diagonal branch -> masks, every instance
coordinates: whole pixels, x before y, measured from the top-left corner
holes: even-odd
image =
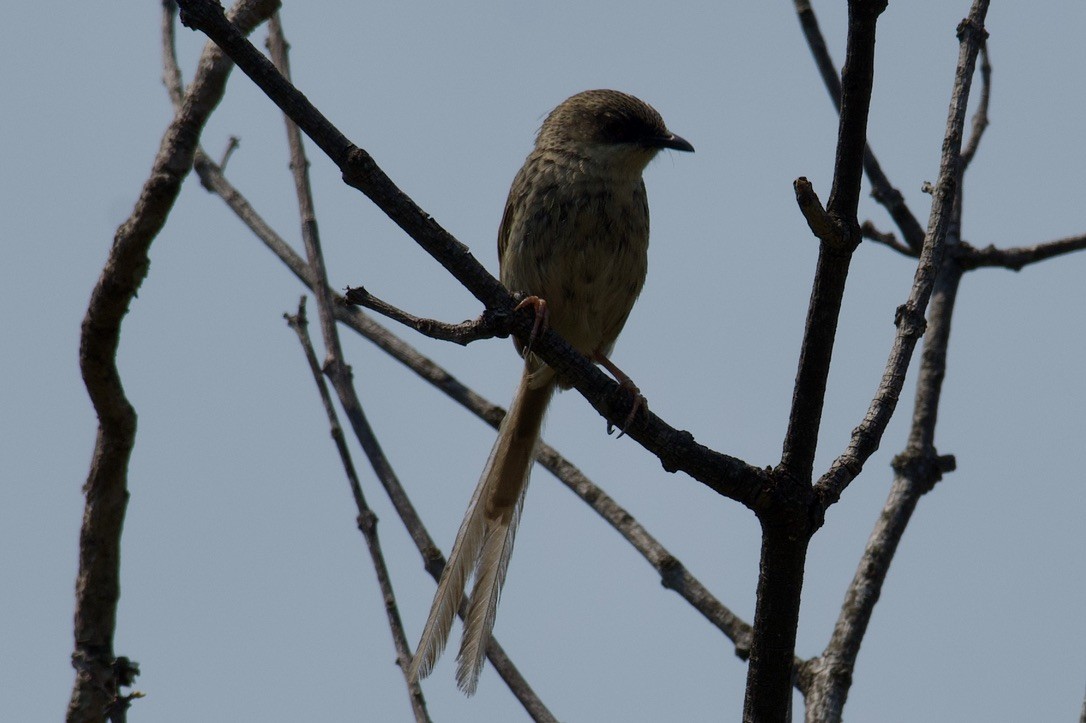
[[[804,663],[800,670],[800,678],[805,681],[807,720],[813,722],[840,721],[851,683],[859,651],[900,541],[919,500],[954,464],[953,457],[938,457],[933,443],[937,412],[946,369],[946,358],[956,293],[963,272],[961,267],[949,260],[941,266],[930,303],[929,318],[919,370],[911,432],[906,451],[894,459],[895,477],[889,496],[876,522],[849,587],[831,638],[822,654]]]
[[[919,252],[901,243],[892,232],[883,232],[879,231],[872,221],[868,220],[861,223],[861,232],[864,238],[882,244],[903,255],[915,258],[919,257]]]
[[[358,438],[374,469],[401,515],[417,519],[417,515],[400,484],[372,429],[365,418],[353,383],[351,370],[344,359],[335,320],[333,303],[322,252],[308,172],[309,166],[298,127],[285,115],[292,170],[302,222],[302,235],[308,259],[308,267],[314,276],[322,333],[327,355],[324,372],[330,378]],[[535,721],[557,721],[495,641],[488,647],[488,656],[507,685]],[[416,716],[425,716],[425,709],[420,707],[421,689],[416,682],[412,683],[407,674],[411,657],[406,641],[402,641],[402,627],[397,634],[398,618],[392,626],[400,664]],[[269,36],[269,48],[273,61],[285,78],[289,78],[289,65],[281,25],[273,18]]]
[[[662,584],[684,598],[735,644],[737,656],[744,659],[749,655],[751,628],[719,601],[664,547],[625,509],[590,480],[574,465],[549,445],[541,444],[538,458],[541,464],[618,531],[660,574]],[[505,411],[476,393],[429,359],[357,308],[345,305],[338,297],[333,306],[337,320],[376,345],[428,383],[497,430]],[[222,198],[254,233],[295,275],[308,288],[313,289],[312,273],[306,263],[270,228],[241,195],[222,175],[218,167],[205,157],[195,165],[204,185]],[[419,548],[428,559],[427,569],[438,575],[445,561],[432,543]],[[409,526],[413,539],[430,539],[424,528],[420,531]]]
[[[296,316],[287,318],[302,344],[308,363],[316,381],[351,488],[358,512],[358,526],[366,541],[382,593],[395,649],[415,719],[420,722],[430,721],[421,687],[406,676],[411,656],[410,647],[404,631],[390,577],[382,554],[376,528],[377,518],[366,502],[346,446],[346,442],[308,334],[303,297]],[[292,172],[302,224],[302,234],[308,258],[308,266],[316,278],[325,282],[316,284],[314,292],[317,299],[323,339],[328,357],[327,369],[346,369],[332,311],[332,295],[326,283],[327,275],[321,250],[311,186],[308,175],[309,166],[297,127],[285,118]],[[289,78],[287,46],[278,12],[269,21],[268,47],[273,61],[283,74]]]
[[[197,140],[206,120],[220,100],[232,63],[210,43],[201,56],[200,68],[183,103],[164,134],[150,174],[128,219],[118,228],[105,266],[94,288],[82,324],[79,357],[82,376],[100,423],[84,492],[86,502],[80,538],[72,662],[76,675],[67,715],[69,721],[98,721],[106,715],[123,717],[129,698],[118,694],[118,687],[131,685],[135,665],[120,665],[114,657],[113,644],[119,595],[120,541],[128,497],[127,484],[128,461],[135,443],[136,413],[125,394],[115,358],[120,343],[121,323],[148,271],[148,248],[162,228],[192,164]],[[230,13],[243,32],[249,32],[275,9],[277,2],[265,0],[241,0]]]
[[[345,182],[360,190],[484,304],[488,310],[511,311],[516,302],[507,290],[479,264],[466,248],[400,190],[365,151],[353,145],[223,17],[220,6],[208,0],[182,0],[182,22],[209,35],[239,66],[341,169]],[[683,471],[710,488],[751,508],[767,502],[761,495],[769,479],[765,470],[696,443],[690,433],[676,429],[650,412],[639,416],[629,427],[626,434],[658,457],[667,471]],[[537,339],[532,349],[566,381],[576,387],[602,415],[618,427],[624,424],[631,410],[631,395],[550,329]],[[514,316],[513,331],[524,338],[530,336],[534,315],[527,309]]]
[[[358,510],[357,522],[366,542],[378,580],[397,654],[397,662],[405,674],[410,662],[411,652],[403,627],[389,573],[377,533],[377,517],[367,503],[330,395],[308,333],[305,309],[305,297],[301,298],[296,315],[284,314],[289,325],[297,335],[316,385],[331,428],[331,435],[336,446]],[[415,719],[419,723],[431,721],[419,683],[406,680],[410,700]]]
[[[858,475],[867,459],[875,452],[896,405],[915,346],[925,327],[924,315],[943,256],[947,232],[960,182],[960,155],[967,103],[977,56],[986,34],[983,24],[989,0],[975,0],[969,15],[958,27],[960,50],[949,108],[946,134],[943,142],[939,176],[935,185],[927,234],[908,300],[898,310],[895,321],[898,328],[882,379],[863,421],[854,429],[848,446],[816,484],[816,491],[824,509],[835,503],[849,483]]]

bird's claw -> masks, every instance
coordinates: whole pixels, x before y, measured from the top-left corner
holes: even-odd
[[[641,393],[638,387],[627,377],[619,382],[621,388],[626,390],[632,395],[633,399],[631,409],[623,425],[619,430],[618,439],[625,435],[629,427],[642,409],[647,413],[648,409],[647,400]],[[608,420],[607,430],[607,434],[610,435],[616,427]]]
[[[522,299],[514,309],[515,313],[526,307],[530,307],[534,310],[535,318],[529,338],[524,350],[526,356],[531,350],[537,338],[547,325],[549,314],[546,301],[541,297],[533,295],[529,295]]]

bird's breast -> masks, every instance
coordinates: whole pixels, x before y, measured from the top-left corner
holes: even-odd
[[[645,189],[641,180],[600,178],[584,174],[563,180],[560,173],[551,179],[540,177],[516,198],[511,191],[507,236],[502,257],[502,282],[510,289],[540,296],[547,301],[550,325],[583,353],[607,352],[613,344],[643,286],[647,270],[649,219]]]

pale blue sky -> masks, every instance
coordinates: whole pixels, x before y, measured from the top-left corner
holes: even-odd
[[[792,180],[806,175],[825,200],[830,184],[837,121],[786,0],[767,3],[525,3],[431,4],[288,3],[283,15],[296,82],[317,106],[429,212],[495,270],[495,234],[506,192],[545,112],[576,90],[613,86],[649,101],[698,152],[662,156],[645,173],[654,217],[649,281],[614,354],[662,417],[713,447],[763,466],[778,461],[816,248],[792,197]],[[125,534],[117,651],[141,663],[134,721],[409,720],[409,708],[353,506],[301,353],[280,315],[295,308],[302,288],[193,177],[151,250],[151,272],[125,321],[119,360],[127,391],[140,416]],[[1086,492],[1084,488],[1086,254],[1011,272],[991,270],[968,274],[960,293],[937,443],[959,466],[921,503],[895,562],[863,647],[845,716],[850,720],[899,722],[1073,720],[1081,704],[1086,673]],[[116,228],[129,212],[172,112],[161,82],[158,3],[76,3],[60,14],[33,3],[12,4],[0,29],[4,142],[0,197],[7,234],[0,286],[5,343],[0,348],[0,574],[6,582],[0,617],[0,705],[11,720],[57,720],[70,694],[71,613],[82,495],[96,424],[77,370],[78,325]],[[738,720],[746,670],[723,637],[687,607],[617,535],[546,473],[536,471],[495,632],[555,715],[570,721]],[[968,178],[964,236],[975,245],[1034,243],[1086,231],[1082,192],[1086,4],[993,3],[988,24],[994,75],[991,126]],[[575,392],[553,405],[545,436],[637,517],[726,604],[751,619],[760,539],[753,514],[661,466],[631,440],[605,437],[604,423]],[[494,434],[364,341],[344,336],[363,401],[388,455],[436,540],[450,544]],[[920,184],[935,177],[964,1],[893,2],[881,21],[870,139],[887,173],[923,221],[930,203]],[[333,286],[360,285],[415,313],[456,321],[478,315],[478,304],[312,151],[317,210]],[[828,394],[818,468],[841,451],[878,381],[914,264],[881,247],[864,243],[853,264]],[[797,654],[820,653],[890,481],[889,458],[903,448],[912,384],[881,448],[811,543]],[[227,174],[271,224],[297,246],[298,233],[280,116],[240,73],[203,137],[212,155],[240,136]],[[358,452],[411,642],[425,619],[434,586]],[[396,330],[462,380],[502,405],[512,393],[519,364],[507,340],[455,347]],[[471,701],[455,689],[450,653],[424,686],[431,713],[439,721],[523,720],[526,716],[489,669]],[[843,1],[815,3],[836,61],[843,60]],[[182,66],[188,81],[204,37],[181,28]],[[887,216],[865,195],[860,215],[891,231]]]

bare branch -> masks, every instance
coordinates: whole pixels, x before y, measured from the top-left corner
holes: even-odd
[[[977,56],[986,34],[983,24],[989,0],[975,0],[968,17],[958,27],[960,50],[948,114],[947,131],[943,142],[939,176],[935,185],[927,235],[908,300],[898,310],[895,322],[898,328],[881,382],[864,419],[853,432],[849,445],[817,483],[816,490],[824,509],[836,502],[847,485],[858,475],[867,459],[874,453],[896,406],[915,345],[925,326],[924,314],[933,289],[936,273],[942,261],[947,232],[960,182],[960,153],[967,103]]]
[[[430,539],[408,499],[364,414],[353,383],[351,370],[344,358],[336,326],[332,294],[329,287],[320,241],[308,172],[309,166],[299,130],[288,116],[284,116],[290,150],[291,164],[302,222],[302,234],[308,258],[308,267],[315,280],[314,289],[318,302],[322,333],[327,355],[324,372],[330,378],[355,432],[378,477],[410,530],[417,539]],[[495,640],[488,648],[488,656],[503,680],[534,720],[552,723],[557,721]],[[276,16],[270,26],[269,47],[271,57],[284,78],[290,79],[286,42]],[[420,715],[421,688],[410,680],[408,673],[411,656],[405,640],[401,652],[399,636],[394,628],[399,662],[408,686],[408,691],[416,716]],[[360,525],[364,526],[372,515],[360,514]]]
[[[833,634],[823,653],[802,665],[800,676],[806,683],[807,720],[813,723],[840,721],[853,676],[858,653],[899,543],[921,496],[954,467],[954,458],[935,454],[934,433],[945,370],[952,315],[962,269],[949,258],[940,268],[930,303],[929,319],[919,371],[910,438],[905,451],[894,460],[895,478],[888,498],[875,524],[853,579],[848,588]]]
[[[805,179],[796,182],[797,199],[811,227],[822,241],[807,317],[781,462],[781,471],[786,478],[807,484],[811,477],[837,323],[852,253],[861,240],[857,214],[867,122],[873,80],[876,21],[887,4],[883,1],[852,0],[849,4],[848,52],[843,70],[840,100],[840,120],[833,183],[824,212]]]
[[[631,543],[660,574],[663,584],[676,592],[689,602],[736,645],[736,654],[745,660],[749,653],[750,627],[713,596],[677,559],[642,527],[631,514],[591,481],[574,465],[548,444],[540,444],[539,462],[583,500]],[[376,345],[423,379],[496,429],[505,413],[503,409],[474,392],[449,373],[361,311],[338,301],[333,305],[337,319]],[[196,166],[206,187],[222,197],[256,235],[309,289],[314,282],[305,263],[259,216],[207,158]],[[433,546],[435,556],[426,568],[438,577],[445,561]]]
[[[894,250],[903,255],[915,258],[918,258],[918,252],[898,241],[895,235],[891,232],[881,232],[877,229],[872,221],[868,220],[861,223],[861,233],[864,238],[871,240],[886,246]]]
[[[952,203],[950,230],[946,243],[955,255],[940,265],[935,281],[928,313],[929,320],[919,371],[911,434],[905,450],[894,459],[895,478],[889,497],[876,523],[849,588],[832,636],[822,655],[807,661],[800,669],[800,678],[806,691],[806,718],[813,723],[840,721],[851,683],[859,650],[897,548],[920,497],[956,465],[953,456],[936,454],[934,436],[941,392],[946,372],[946,358],[956,293],[964,270],[956,259],[960,246],[959,231],[962,186],[958,183]],[[974,30],[982,28],[983,10],[975,7],[970,19]],[[982,130],[975,117],[972,143],[977,141]],[[965,167],[963,162],[956,172],[959,181]]]
[[[201,57],[200,68],[181,107],[164,134],[150,174],[130,217],[116,231],[108,259],[96,284],[82,324],[79,360],[82,376],[100,423],[85,489],[86,502],[80,538],[72,662],[77,672],[67,714],[69,721],[102,721],[104,711],[116,708],[122,716],[130,698],[119,695],[119,687],[131,684],[130,676],[119,675],[113,644],[119,595],[120,541],[128,497],[127,484],[128,461],[135,443],[136,413],[125,394],[116,362],[122,321],[148,270],[148,249],[164,224],[193,161],[197,139],[206,120],[222,96],[226,78],[233,64],[211,43]],[[230,13],[243,32],[248,32],[272,12],[277,3],[264,0],[241,0]]]
[[[367,308],[404,325],[428,337],[443,341],[448,341],[465,346],[475,341],[497,337],[505,337],[509,335],[512,315],[503,311],[493,311],[485,310],[480,317],[457,324],[451,324],[432,319],[416,317],[376,297],[363,287],[348,287],[344,294],[344,301],[349,304],[353,304]]]
[[[177,61],[175,19],[178,11],[175,0],[164,0],[160,28],[162,45],[163,81],[174,109],[179,108],[184,99],[184,87],[181,71]]]
[[[979,97],[978,106],[973,118],[971,135],[961,155],[963,171],[968,167],[975,155],[984,132],[989,124],[988,111],[990,99],[992,69],[989,60],[987,44],[985,41],[980,48],[980,67],[981,89]]]
[[[845,242],[838,226],[830,215],[825,210],[812,185],[806,177],[799,177],[793,183],[797,203],[812,232],[822,243],[835,248],[843,246]]]
[[[1086,234],[1056,240],[1031,246],[1000,249],[990,245],[980,250],[962,241],[956,252],[956,258],[963,269],[970,270],[980,268],[1002,268],[1017,271],[1028,265],[1068,253],[1086,249]]]
[[[234,136],[230,136],[228,140],[227,145],[218,164],[221,169],[225,170],[227,164],[233,153],[237,150],[240,145],[240,141],[238,137]]]
[[[241,35],[223,15],[221,6],[213,0],[181,0],[181,23],[205,33],[229,55],[243,72],[338,166],[347,184],[361,191],[452,274],[486,307],[498,309],[515,306],[512,298],[504,288],[472,255],[470,251],[397,187],[366,151],[354,145],[281,74],[269,60]]]
[[[217,5],[207,0],[185,0],[181,3],[182,21],[205,32],[229,54],[241,68],[341,169],[345,182],[366,194],[373,202],[440,263],[490,310],[511,311],[516,303],[512,296],[470,253],[466,248],[400,190],[365,151],[351,144],[307,99],[275,70],[273,65],[226,21]],[[653,413],[640,414],[625,432],[658,457],[667,471],[683,471],[715,491],[751,507],[768,502],[760,494],[769,480],[766,470],[697,444],[689,433],[671,427]],[[550,329],[537,338],[532,350],[552,367],[562,379],[578,389],[599,413],[618,427],[624,425],[631,410],[632,396]],[[513,331],[526,340],[531,333],[533,315],[526,311],[513,316]]]
[[[885,0],[849,0],[847,48],[840,93],[840,117],[832,187],[824,213],[806,183],[796,183],[797,197],[813,230],[821,231],[821,240],[781,459],[774,476],[777,487],[773,506],[756,509],[763,530],[753,639],[747,679],[743,718],[746,722],[788,720],[791,708],[791,690],[794,680],[794,650],[808,541],[822,522],[812,494],[811,479],[829,371],[844,290],[852,255],[861,238],[857,214],[874,69],[874,51],[877,21],[886,6]]]
[[[358,526],[366,542],[377,577],[396,651],[397,663],[403,671],[415,720],[419,723],[430,720],[421,687],[407,677],[411,656],[411,650],[404,631],[389,573],[377,533],[378,518],[366,502],[349,450],[317,358],[308,333],[305,309],[305,297],[301,297],[296,315],[284,314],[289,325],[297,335],[318,390],[331,430],[331,435],[338,451],[358,512]]]
[[[918,253],[924,239],[924,230],[905,202],[902,194],[889,182],[868,142],[863,150],[863,167],[872,186],[872,198],[885,207],[901,232],[907,244]],[[795,7],[800,24],[823,81],[836,108],[840,112],[842,95],[841,82],[817,22],[810,0],[795,0]]]
[[[599,487],[588,479],[579,469],[546,443],[540,445],[538,461],[623,536],[649,563],[659,574],[663,586],[676,592],[687,601],[710,622],[723,632],[735,645],[736,655],[744,660],[749,657],[752,629],[708,591],[685,567],[679,559],[674,556],[625,509]]]

